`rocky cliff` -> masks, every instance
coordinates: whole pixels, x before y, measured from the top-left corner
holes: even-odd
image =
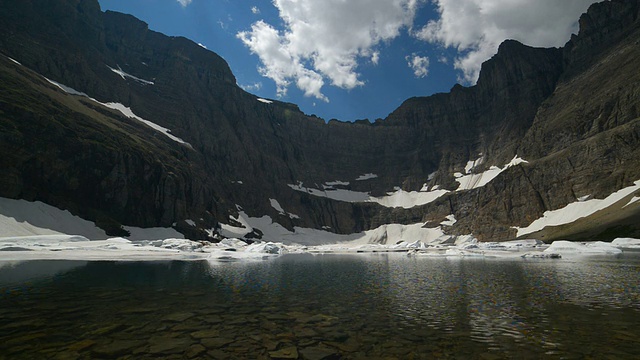
[[[453,214],[457,222],[443,229],[453,235],[472,234],[482,240],[504,240],[519,236],[514,227],[525,227],[548,211],[560,209],[579,200],[601,199],[640,180],[639,140],[640,80],[635,66],[640,58],[639,1],[617,0],[593,5],[580,19],[580,31],[561,49],[532,48],[511,40],[503,42],[495,56],[483,65],[477,85],[470,87],[454,86],[449,93],[408,99],[386,119],[373,123],[328,121],[303,114],[295,105],[276,101],[263,102],[239,88],[225,60],[185,38],[169,37],[149,30],[146,24],[128,15],[101,11],[96,0],[1,1],[0,6],[0,152],[0,196],[44,201],[92,220],[112,234],[122,234],[121,225],[174,227],[192,238],[207,238],[217,222],[232,223],[240,208],[251,217],[267,215],[290,231],[297,227],[352,233],[391,223],[436,225]],[[640,233],[640,211],[637,206],[618,206],[596,216],[598,220],[553,227],[529,235],[548,240],[559,238],[603,238]],[[439,197],[409,205],[390,202],[382,198],[389,192],[423,194],[440,190]],[[105,104],[119,103],[137,116],[167,130],[182,143]],[[528,162],[504,166],[517,155]],[[251,236],[261,236],[258,228]]]

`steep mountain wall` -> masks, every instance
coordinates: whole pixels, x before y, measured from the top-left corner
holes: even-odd
[[[386,119],[373,124],[330,121],[304,115],[295,105],[276,101],[266,103],[239,88],[225,60],[187,39],[161,35],[130,15],[101,11],[96,0],[15,1],[1,0],[0,4],[1,126],[2,173],[0,177],[0,196],[44,201],[94,220],[116,235],[121,224],[140,226],[174,226],[194,238],[204,238],[217,221],[228,222],[239,206],[252,216],[267,215],[292,231],[294,227],[327,228],[340,233],[357,232],[390,223],[438,223],[451,214],[459,221],[445,230],[452,234],[473,234],[483,240],[502,240],[516,237],[514,226],[524,227],[548,210],[558,209],[587,195],[599,199],[638,180],[638,98],[638,0],[618,0],[595,4],[580,19],[581,30],[561,49],[532,48],[508,39],[493,58],[483,64],[477,85],[467,88],[456,84],[449,93],[408,99]],[[374,202],[348,202],[333,199],[309,191],[326,187],[379,196],[398,188],[408,191],[447,189],[451,192],[429,203],[408,208],[383,206]],[[638,228],[633,207],[593,228],[539,235],[543,237],[599,236],[603,233],[635,234]],[[485,186],[457,191],[461,176],[479,174],[506,165],[516,154],[529,162],[507,168]],[[163,134],[98,103],[121,103],[140,117],[165,128],[189,145],[173,141]],[[43,76],[88,95],[72,96],[46,81]],[[274,199],[297,218],[285,215],[271,205]],[[365,174],[376,174],[361,181],[355,180]],[[194,220],[198,225],[192,228],[185,220]],[[467,164],[481,158],[471,169]]]

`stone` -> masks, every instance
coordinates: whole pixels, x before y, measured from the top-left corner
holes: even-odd
[[[308,348],[301,349],[300,353],[303,357],[303,359],[308,360],[331,360],[340,358],[340,353],[334,349],[326,347],[306,347]]]
[[[216,349],[221,348],[233,342],[234,340],[226,338],[218,337],[213,337],[211,338],[204,338],[200,339],[201,344],[208,349]]]
[[[192,343],[191,339],[186,338],[174,337],[157,336],[149,339],[149,353],[158,355],[179,354],[183,353]]]
[[[177,313],[169,314],[162,319],[163,321],[174,322],[181,322],[186,320],[194,316],[195,314],[188,312],[181,312]]]
[[[291,346],[278,350],[269,352],[269,356],[273,359],[297,359],[299,355],[298,352],[297,348],[295,346]]]
[[[117,340],[106,344],[102,344],[96,345],[91,348],[91,352],[93,356],[97,357],[101,357],[114,358],[126,355],[132,353],[134,349],[145,345],[145,341],[135,340]]]
[[[191,346],[184,353],[186,357],[190,359],[197,358],[201,355],[206,352],[206,348],[203,346],[199,344],[195,344]]]
[[[68,349],[71,351],[76,351],[80,352],[89,348],[96,344],[97,343],[93,340],[89,339],[85,339],[74,343],[70,345],[69,345]]]
[[[207,330],[203,330],[197,331],[190,333],[191,336],[197,339],[208,338],[215,338],[219,336],[220,335],[220,331],[216,329],[211,329]]]

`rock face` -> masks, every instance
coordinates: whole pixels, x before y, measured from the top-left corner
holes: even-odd
[[[505,240],[517,236],[513,226],[525,227],[548,210],[558,209],[583,197],[602,198],[640,179],[640,75],[635,68],[640,59],[639,1],[617,0],[595,4],[580,18],[580,31],[561,49],[532,48],[512,40],[504,41],[495,57],[484,63],[476,86],[454,86],[449,93],[408,99],[386,119],[374,123],[329,121],[305,115],[295,105],[276,101],[265,103],[239,88],[225,60],[185,38],[169,37],[149,30],[146,24],[129,15],[101,11],[96,0],[20,1],[0,0],[0,152],[0,196],[44,201],[95,221],[111,234],[123,235],[119,225],[173,226],[193,239],[205,238],[217,221],[227,222],[240,205],[250,216],[268,215],[288,229],[295,227],[328,228],[340,233],[357,232],[389,223],[438,223],[451,213],[459,221],[445,229],[452,234],[472,234],[483,240]],[[384,207],[378,204],[337,201],[294,190],[289,183],[318,188],[337,180],[342,182],[335,187],[381,196],[397,187],[409,192],[437,186],[452,191],[434,202],[408,209]],[[639,235],[640,215],[635,207],[626,208],[598,223],[537,235],[551,241],[554,236],[602,238]],[[454,173],[479,173],[508,163],[516,154],[529,162],[508,168],[485,186],[460,192]],[[173,141],[162,133],[97,103],[121,102],[138,116],[166,128],[189,145]],[[46,81],[42,76],[88,95],[75,97]],[[294,218],[273,207],[270,199],[275,199]],[[464,166],[482,156],[483,161],[470,170]],[[377,174],[375,178],[355,182],[362,174]]]

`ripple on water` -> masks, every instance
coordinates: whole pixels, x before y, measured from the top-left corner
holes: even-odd
[[[640,355],[640,307],[638,281],[640,270],[637,262],[624,259],[582,262],[516,261],[450,261],[446,259],[412,258],[389,256],[287,256],[274,261],[247,264],[235,263],[212,267],[205,262],[114,263],[108,262],[53,264],[49,262],[27,262],[12,268],[0,267],[0,354],[12,358],[46,358],[55,356],[75,358],[134,356],[138,358],[321,358],[329,356],[351,358],[393,357],[398,358],[447,358],[553,357],[632,358]],[[26,272],[32,275],[25,277],[10,275]]]

